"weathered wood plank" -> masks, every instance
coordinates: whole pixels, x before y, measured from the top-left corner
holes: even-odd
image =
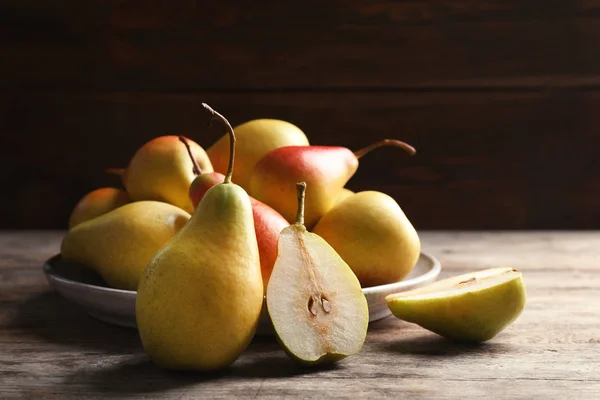
[[[4,1],[0,7],[0,50],[8,62],[0,63],[1,88],[77,90],[94,88],[104,90],[143,89],[161,90],[278,88],[411,87],[485,86],[506,79],[505,85],[539,86],[541,76],[577,80],[581,74],[592,74],[597,83],[600,60],[596,46],[597,2],[541,2],[527,3],[516,1],[469,3],[457,0],[440,3],[428,1],[394,2],[318,2],[259,4],[229,3],[138,1],[95,1],[83,3],[30,1]]]
[[[525,310],[516,322],[490,342],[477,346],[458,344],[441,338],[416,326],[391,317],[371,325],[365,345],[360,353],[343,361],[333,368],[305,369],[294,366],[273,338],[259,337],[231,368],[221,373],[209,374],[167,372],[154,366],[145,355],[135,330],[116,327],[94,320],[83,311],[49,290],[40,270],[43,260],[58,251],[63,231],[45,232],[5,231],[0,233],[0,398],[97,399],[111,397],[180,399],[206,397],[272,398],[291,397],[314,398],[398,397],[451,399],[456,398],[474,399],[489,396],[513,399],[546,399],[569,394],[570,398],[597,398],[600,394],[600,345],[597,324],[600,313],[595,301],[600,285],[600,270],[597,263],[600,235],[596,232],[421,232],[424,248],[441,259],[444,276],[500,265],[513,265],[523,271],[528,289],[528,302]]]
[[[188,135],[207,148],[223,133],[216,127],[208,128],[200,104],[205,101],[217,108],[235,124],[254,118],[270,117],[288,120],[303,128],[313,144],[342,145],[357,149],[377,139],[392,137],[406,140],[418,149],[417,155],[411,158],[395,149],[383,149],[361,160],[361,166],[348,186],[355,190],[381,190],[396,198],[418,229],[448,229],[595,228],[600,222],[600,210],[596,205],[600,196],[600,179],[595,163],[600,138],[596,134],[600,116],[596,111],[600,106],[600,92],[576,91],[505,93],[376,93],[356,91],[344,93],[259,93],[232,94],[101,93],[5,94],[0,97],[0,115],[4,115],[0,130],[0,147],[6,150],[0,161],[0,179],[3,186],[11,188],[0,200],[1,208],[12,212],[0,214],[0,226],[7,228],[63,228],[76,201],[88,191],[100,186],[121,184],[117,178],[104,173],[104,168],[124,165],[142,143],[158,135],[179,133]],[[44,206],[40,208],[39,198],[44,198]]]

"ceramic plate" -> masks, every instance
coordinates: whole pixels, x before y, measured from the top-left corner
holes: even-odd
[[[107,287],[100,277],[92,272],[70,263],[65,262],[59,254],[47,260],[42,268],[50,285],[59,293],[67,299],[85,308],[90,315],[106,322],[127,327],[135,328],[135,307],[136,291],[115,289]],[[384,297],[390,294],[408,290],[430,283],[436,280],[441,270],[441,266],[438,260],[431,255],[422,252],[416,265],[408,276],[399,282],[362,289],[368,302],[370,322],[381,319],[391,314]],[[261,318],[261,325],[258,333],[265,334],[272,332],[269,317],[264,308]]]

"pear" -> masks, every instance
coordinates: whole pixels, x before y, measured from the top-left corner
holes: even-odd
[[[415,154],[415,148],[401,141],[386,139],[371,145],[354,153],[345,147],[335,146],[289,146],[277,148],[264,156],[255,166],[250,178],[249,187],[250,195],[272,207],[283,215],[289,223],[294,223],[297,206],[290,199],[294,197],[294,189],[290,188],[289,181],[305,181],[311,189],[311,195],[306,201],[305,225],[310,230],[336,203],[344,186],[357,170],[359,159],[373,149],[383,146],[398,146],[411,154]]]
[[[141,201],[127,204],[94,219],[79,224],[70,230],[63,239],[61,246],[61,255],[67,261],[73,262],[95,270],[111,287],[135,291],[141,276],[148,263],[159,249],[172,238],[175,234],[191,218],[188,213],[170,204],[153,201]]]
[[[277,255],[277,244],[281,230],[289,225],[287,221],[277,211],[265,204],[251,197],[250,198],[258,247],[264,291],[266,289]],[[208,189],[215,185],[224,181],[225,176],[217,172],[199,174],[190,186],[190,197],[194,206],[197,206]]]
[[[396,201],[386,194],[376,191],[363,191],[355,194],[339,203],[322,218],[312,230],[330,244],[351,268],[361,283],[362,287],[367,287],[396,282],[408,275],[415,265],[420,255],[420,239],[415,229]]]
[[[508,267],[489,269],[448,278],[420,288],[387,296],[386,301],[393,314],[400,319],[417,324],[444,337],[459,341],[483,342],[491,339],[513,322],[521,314],[526,302],[526,289],[521,273],[515,269]]]
[[[251,173],[255,165],[264,155],[277,148],[284,146],[307,146],[309,142],[303,131],[295,125],[286,121],[274,119],[255,119],[234,127],[237,142],[235,159],[236,171],[236,183],[247,190]],[[225,134],[206,151],[216,171],[224,174],[227,170],[229,157],[229,135]]]
[[[225,118],[205,104],[205,109],[225,124],[232,138],[231,142],[229,170],[223,182],[212,187],[205,193],[188,223],[162,248],[150,262],[139,285],[136,302],[136,319],[139,333],[145,351],[156,364],[162,367],[172,369],[215,370],[224,368],[233,363],[249,344],[255,333],[262,309],[263,291],[258,249],[249,197],[241,187],[231,182],[235,139],[233,130]]]
[[[80,199],[74,208],[70,216],[68,224],[69,229],[81,223],[107,213],[131,201],[127,193],[123,190],[110,187],[103,187],[90,192]]]
[[[253,214],[254,224],[258,247],[263,281],[263,285],[265,292],[277,255],[277,244],[281,230],[289,225],[285,219],[276,211],[267,205],[249,196],[251,202]],[[190,196],[193,206],[197,206],[208,189],[215,185],[223,182],[225,178],[224,174],[217,172],[199,174],[192,183],[190,187]]]
[[[355,192],[351,190],[346,188],[342,188],[336,200],[336,205],[338,204],[347,198],[350,197],[355,194]]]
[[[194,168],[186,149],[180,142],[180,136],[169,135],[158,137],[146,143],[136,151],[129,164],[125,170],[109,169],[109,172],[121,174],[123,183],[132,200],[136,201],[145,200],[153,200],[166,202],[177,206],[192,214],[194,210],[188,195],[190,185],[195,177]],[[193,155],[202,172],[213,172],[213,167],[204,149],[193,141],[187,139]]]
[[[267,288],[266,301],[268,312],[278,339],[290,357],[298,363],[310,365],[335,362],[360,351],[365,341],[369,319],[368,305],[359,282],[348,266],[336,252],[318,235],[308,232],[303,224],[304,210],[304,195],[307,183],[298,184],[298,205],[297,222],[282,231],[279,238],[277,259]]]

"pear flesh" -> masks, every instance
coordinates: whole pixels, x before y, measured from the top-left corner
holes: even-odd
[[[166,244],[150,262],[140,283],[136,301],[136,316],[138,329],[145,351],[157,365],[172,369],[215,370],[223,368],[233,363],[248,345],[253,337],[258,324],[263,302],[263,288],[257,243],[249,197],[242,188],[232,183],[216,184],[207,191],[190,220],[173,239]]]
[[[369,320],[367,303],[357,279],[348,266],[330,246],[317,235],[306,231],[305,226],[294,224],[281,231],[278,247],[278,256],[268,285],[266,299],[268,311],[278,338],[290,357],[301,364],[313,364],[337,361],[360,351],[365,339]]]
[[[173,237],[190,219],[190,215],[185,211],[170,204],[154,201],[140,201],[127,204],[96,218],[80,223],[69,231],[63,239],[61,246],[61,254],[64,259],[93,269],[113,288],[135,290],[146,266],[159,249]]]
[[[513,322],[521,314],[526,302],[526,291],[521,272],[509,267],[494,268],[448,278],[420,288],[387,296],[386,301],[393,314],[400,319],[417,324],[444,337],[459,341],[483,342],[491,339]]]

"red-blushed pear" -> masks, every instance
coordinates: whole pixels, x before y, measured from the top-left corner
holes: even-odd
[[[290,146],[277,148],[266,155],[256,164],[250,178],[249,189],[250,195],[272,207],[291,223],[295,220],[296,206],[290,199],[294,199],[294,190],[288,183],[304,181],[311,189],[311,196],[306,200],[305,211],[305,225],[310,230],[336,203],[345,185],[357,170],[360,158],[372,150],[382,146],[397,146],[412,154],[417,151],[409,144],[396,140],[386,139],[354,152],[345,147],[337,146]]]
[[[289,225],[285,219],[276,211],[262,202],[250,197],[253,215],[255,229],[259,252],[264,289],[265,291],[277,256],[277,244],[281,230]],[[199,174],[190,186],[190,196],[193,206],[197,207],[207,190],[213,186],[223,182],[225,177],[223,174],[217,172]]]
[[[126,191],[120,189],[109,187],[103,187],[90,192],[80,199],[74,208],[70,216],[68,224],[69,229],[81,223],[102,215],[130,202],[131,201]]]
[[[167,202],[185,210],[190,213],[194,211],[189,196],[189,187],[195,177],[194,166],[184,147],[180,144],[180,136],[168,135],[158,137],[149,141],[136,151],[129,164],[125,170],[109,169],[108,172],[120,174],[124,185],[132,200],[136,201],[145,200],[153,200]],[[192,140],[187,139],[193,155],[202,172],[213,172],[213,167],[204,149]]]
[[[234,161],[236,166],[236,183],[247,190],[251,172],[255,164],[266,154],[272,150],[284,146],[305,146],[309,145],[308,139],[302,130],[290,122],[274,119],[256,119],[240,124],[234,128],[236,135],[236,152]],[[229,135],[225,135],[206,150],[216,172],[226,173],[229,160]]]

